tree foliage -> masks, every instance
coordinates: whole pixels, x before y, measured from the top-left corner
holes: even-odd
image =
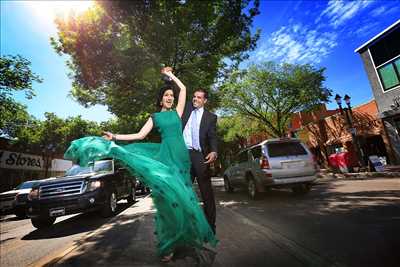
[[[230,114],[238,114],[247,118],[254,119],[266,127],[267,133],[272,136],[281,137],[285,135],[288,123],[293,113],[298,111],[311,109],[321,102],[327,102],[332,90],[324,87],[323,82],[325,81],[324,72],[324,68],[317,69],[310,65],[282,64],[278,64],[271,62],[267,62],[262,64],[250,66],[248,69],[234,72],[230,78],[220,89],[222,107]]]
[[[227,116],[219,118],[218,123],[219,135],[224,142],[236,142],[240,140],[245,140],[249,138],[255,134],[253,133],[263,132],[267,130],[264,124],[259,121],[260,120],[255,120],[247,116],[242,115],[237,113],[237,114],[231,116]]]
[[[26,98],[30,99],[35,95],[32,86],[33,82],[42,82],[42,79],[30,70],[30,61],[19,55],[16,56],[1,56],[0,61],[0,135],[7,138],[12,138],[17,136],[34,118],[27,112],[26,107],[13,99],[10,95],[16,91],[25,91]]]
[[[4,94],[0,94],[0,134],[4,137],[11,138],[16,137],[21,130],[28,125],[33,118],[27,111],[25,106],[17,102],[12,98]]]
[[[172,66],[180,79],[187,85],[189,92],[197,87],[209,88],[228,68],[227,62],[234,66],[247,57],[247,51],[254,49],[260,33],[252,34],[250,29],[254,18],[259,12],[259,1],[243,0],[202,1],[194,0],[180,1],[160,0],[139,0],[135,1],[99,1],[96,6],[82,15],[71,17],[67,20],[58,20],[58,39],[51,39],[57,53],[70,55],[71,59],[68,63],[73,81],[72,96],[80,103],[86,106],[101,104],[107,105],[110,111],[118,116],[129,116],[153,112],[156,93],[161,85],[160,74],[160,63]]]
[[[23,151],[30,151],[34,153],[50,152],[55,154],[62,155],[69,146],[72,141],[87,136],[97,135],[97,136],[101,135],[103,128],[98,123],[82,119],[81,116],[71,117],[64,119],[57,116],[56,114],[47,112],[44,120],[39,120],[32,117],[23,127],[19,127],[17,132],[15,134],[16,139],[13,142],[14,147]]]
[[[6,100],[5,96],[9,95],[14,91],[25,91],[26,98],[31,99],[35,95],[32,86],[33,81],[42,82],[42,79],[37,75],[31,71],[30,66],[31,62],[19,55],[16,56],[0,56],[0,94],[3,98],[2,101]]]

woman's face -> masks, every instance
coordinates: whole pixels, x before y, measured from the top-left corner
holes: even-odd
[[[169,89],[165,91],[163,95],[162,102],[161,104],[162,108],[167,109],[171,109],[173,105],[174,101],[174,94],[172,90],[170,89]]]

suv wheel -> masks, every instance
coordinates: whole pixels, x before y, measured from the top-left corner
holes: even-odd
[[[129,205],[131,205],[136,202],[136,188],[133,186],[132,186],[130,195],[128,196],[127,200]]]
[[[227,176],[224,176],[224,184],[225,192],[232,193],[234,191],[233,187],[232,187],[230,182]]]
[[[248,193],[250,198],[254,200],[259,198],[260,193],[258,192],[257,187],[255,181],[253,177],[250,177],[248,180]]]
[[[104,217],[109,217],[114,215],[116,211],[117,207],[117,198],[116,193],[117,192],[113,191],[107,195],[106,202],[102,210],[101,211],[101,215]]]
[[[297,195],[302,195],[306,194],[311,190],[311,186],[307,184],[302,184],[295,186],[292,188],[292,192]]]
[[[31,218],[31,222],[34,227],[38,229],[48,228],[49,227],[53,225],[56,219],[56,217],[34,217],[36,218]]]

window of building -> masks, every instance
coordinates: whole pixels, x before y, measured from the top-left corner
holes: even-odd
[[[400,27],[398,27],[384,35],[381,39],[369,47],[370,52],[379,76],[384,91],[391,89],[400,85]]]
[[[378,72],[384,91],[388,90],[392,88],[400,85],[400,58],[398,58],[378,68]]]
[[[369,47],[371,54],[375,64],[375,66],[379,66],[398,56],[400,53],[400,27],[398,27],[393,30],[387,33],[383,36],[375,43]]]

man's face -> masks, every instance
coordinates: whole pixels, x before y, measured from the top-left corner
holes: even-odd
[[[207,98],[206,100],[204,92],[203,92],[198,91],[194,92],[193,98],[192,103],[193,101],[193,106],[196,108],[200,108],[204,106],[207,101]]]

